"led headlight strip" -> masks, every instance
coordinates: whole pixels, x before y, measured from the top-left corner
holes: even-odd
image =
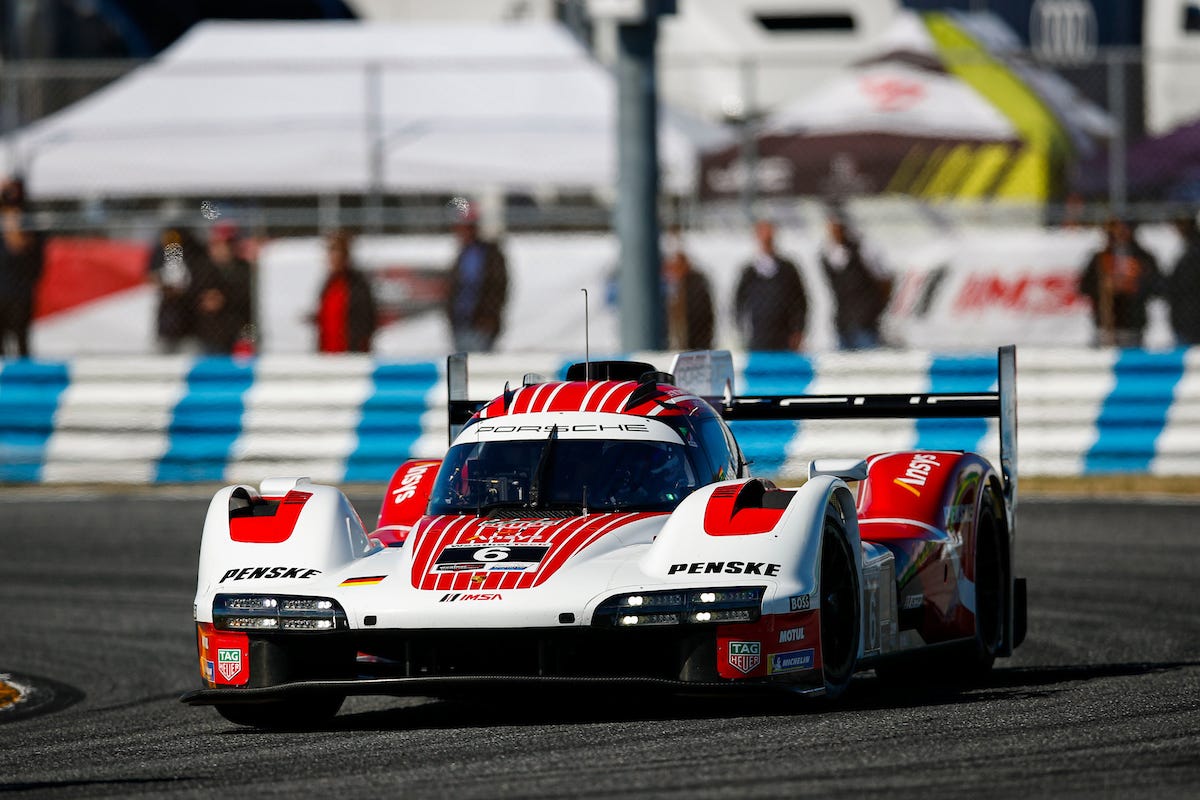
[[[347,629],[348,625],[344,611],[336,601],[330,598],[271,595],[241,595],[219,594],[214,598],[213,611],[213,625],[220,630],[253,631],[322,632]]]
[[[720,588],[626,593],[610,597],[599,605],[593,617],[593,625],[600,627],[641,627],[686,624],[744,623],[757,621],[761,613],[761,602],[766,587],[724,587]]]

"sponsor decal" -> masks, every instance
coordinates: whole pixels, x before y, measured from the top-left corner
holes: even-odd
[[[477,587],[482,585],[486,579],[486,576],[482,574],[476,574],[471,577],[470,581],[472,585]]]
[[[806,595],[794,596],[789,597],[789,610],[793,612],[808,610],[811,606],[811,594],[804,594]]]
[[[484,570],[487,566],[481,563],[471,562],[459,564],[447,564],[435,565],[432,571],[436,573],[448,573],[469,571]]]
[[[549,433],[555,428],[560,432],[588,432],[595,433],[609,431],[618,431],[644,433],[649,433],[649,426],[644,423],[628,423],[606,424],[581,423],[572,425],[555,424],[549,425],[477,425],[475,429],[479,434],[494,433]]]
[[[467,546],[447,546],[435,561],[433,572],[451,572],[465,569],[483,569],[488,566],[513,566],[521,568],[536,568],[549,550],[549,545],[491,545],[483,547],[468,544]]]
[[[778,643],[789,643],[801,641],[805,638],[805,627],[786,629],[779,632]]]
[[[242,654],[240,649],[236,648],[218,648],[217,654],[218,658],[218,670],[223,677],[228,681],[232,681],[235,676],[241,671],[242,663]]]
[[[673,575],[677,573],[696,574],[735,574],[777,576],[781,568],[781,564],[752,561],[728,561],[726,562],[697,562],[672,564],[669,568],[668,574]]]
[[[436,466],[435,462],[416,465],[409,469],[401,479],[399,487],[393,490],[393,502],[399,504],[415,496],[417,486],[426,472]]]
[[[562,524],[562,520],[547,519],[527,521],[489,520],[478,523],[471,536],[466,539],[467,544],[483,543],[502,544],[525,544],[542,539],[546,534],[546,529]]]
[[[213,660],[205,660],[205,677],[209,683],[215,683],[215,668]]]
[[[807,648],[802,650],[778,653],[772,654],[767,673],[776,673],[809,670],[814,667],[814,648]]]
[[[365,576],[349,578],[344,580],[338,585],[345,587],[353,586],[374,585],[383,581],[388,576]]]
[[[320,574],[322,570],[297,567],[283,567],[257,567],[235,568],[226,571],[219,582],[223,584],[226,580],[269,579],[307,579]]]
[[[941,466],[936,454],[918,453],[913,455],[903,475],[894,479],[895,484],[919,497],[921,496],[920,488],[925,486],[927,478],[935,466]]]
[[[953,301],[954,314],[969,314],[982,309],[992,310],[999,308],[1025,315],[1060,315],[1087,308],[1089,300],[1078,292],[1078,275],[1067,271],[1038,274],[1032,271],[1013,271],[1009,266],[1001,270],[968,275]]]
[[[499,593],[446,593],[440,598],[439,602],[478,601],[502,600],[502,595]]]
[[[761,644],[757,642],[730,641],[728,645],[728,661],[730,665],[744,674],[748,674],[761,663]]]
[[[918,608],[923,604],[923,595],[919,594],[907,596],[904,600],[902,608],[905,610],[910,610]]]

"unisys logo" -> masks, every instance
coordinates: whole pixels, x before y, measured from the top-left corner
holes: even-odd
[[[893,482],[918,497],[921,497],[921,490],[925,485],[928,477],[934,467],[941,466],[936,454],[918,453],[913,455],[903,475],[895,478]]]

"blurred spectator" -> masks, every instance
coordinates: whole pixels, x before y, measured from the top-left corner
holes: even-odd
[[[194,337],[194,319],[193,274],[204,257],[202,246],[191,231],[182,227],[170,227],[161,231],[159,247],[152,255],[149,269],[158,289],[159,299],[156,317],[156,331],[160,353],[177,353],[184,349],[186,342]]]
[[[503,315],[507,297],[508,277],[505,257],[497,243],[480,238],[477,211],[471,206],[461,212],[453,227],[460,249],[451,267],[449,291],[446,308],[456,351],[479,352],[491,351],[502,329]]]
[[[32,226],[27,209],[27,199],[23,180],[17,177],[6,179],[0,189],[0,291],[0,358],[4,358],[10,352],[9,341],[13,342],[12,354],[26,358],[30,357],[29,333],[33,317],[36,288],[43,272],[44,239]]]
[[[1149,297],[1162,291],[1162,277],[1155,258],[1137,242],[1135,226],[1126,220],[1111,218],[1104,225],[1105,243],[1102,249],[1093,254],[1085,267],[1080,280],[1080,292],[1091,299],[1097,344],[1102,346],[1141,347],[1147,319],[1146,305]]]
[[[1184,346],[1200,345],[1200,230],[1195,215],[1176,219],[1175,225],[1183,240],[1184,248],[1166,282],[1166,293],[1170,307],[1171,323],[1177,344]]]
[[[377,311],[369,280],[352,264],[351,253],[352,238],[346,231],[335,231],[327,239],[328,263],[328,275],[319,295],[318,309],[313,319],[317,327],[318,351],[324,353],[369,352],[377,321]]]
[[[820,247],[819,258],[833,295],[835,306],[835,324],[841,349],[847,350],[877,347],[881,342],[880,321],[889,301],[892,289],[892,280],[877,254],[870,251],[839,210],[833,209],[827,218],[827,237]]]
[[[742,334],[744,346],[751,350],[798,350],[802,345],[807,316],[807,297],[799,271],[794,263],[778,254],[774,246],[774,225],[767,221],[758,221],[754,227],[759,251],[743,268],[735,292],[735,318]]]
[[[674,350],[703,350],[712,348],[714,325],[714,312],[709,282],[705,275],[694,268],[682,245],[680,230],[676,227],[668,232],[668,253],[663,265],[664,295],[667,304],[668,346]]]
[[[240,339],[246,335],[252,321],[252,265],[237,252],[238,229],[234,224],[222,222],[215,225],[209,231],[207,258],[203,259],[193,275],[194,283],[192,294],[195,299],[195,332],[203,351],[209,354],[232,354]]]

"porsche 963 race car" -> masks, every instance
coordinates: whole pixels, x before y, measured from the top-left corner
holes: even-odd
[[[296,477],[219,489],[207,512],[199,561],[195,616],[202,687],[183,696],[184,703],[213,706],[229,720],[248,725],[291,727],[320,723],[351,694],[444,696],[482,690],[489,685],[583,687],[599,684],[696,692],[769,688],[834,697],[845,691],[856,670],[886,670],[918,656],[950,675],[980,673],[1020,643],[1025,631],[1025,581],[1014,578],[1016,471],[1015,351],[1004,347],[998,353],[998,391],[980,394],[866,394],[846,396],[735,396],[728,352],[684,353],[665,374],[644,363],[614,361],[574,364],[560,382],[531,377],[488,402],[468,398],[465,355],[450,356],[448,367],[450,446],[443,459],[413,459],[395,470],[374,530],[368,532],[341,491]],[[1000,469],[972,452],[916,450],[810,463],[807,481],[792,489],[752,475],[726,421],[982,416],[998,419]]]

